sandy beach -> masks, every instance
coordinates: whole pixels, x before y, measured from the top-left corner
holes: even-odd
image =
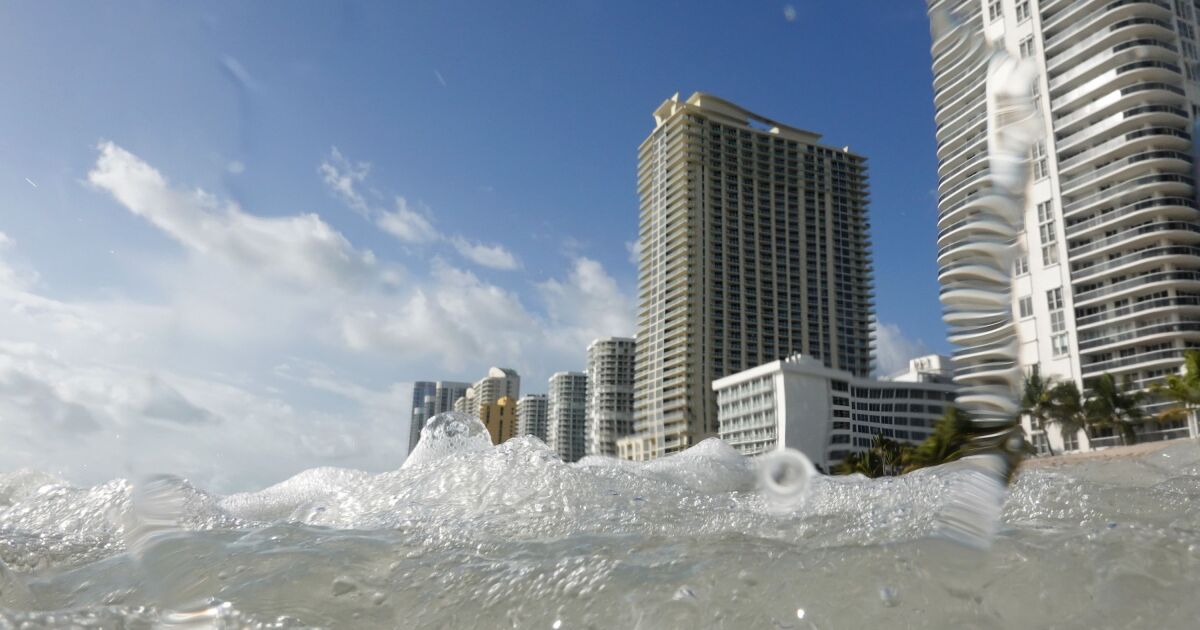
[[[1147,455],[1177,444],[1191,442],[1200,447],[1200,441],[1189,438],[1142,443],[1133,445],[1110,447],[1099,450],[1092,451],[1026,459],[1022,463],[1022,468],[1035,468],[1056,467],[1081,461],[1098,460],[1111,460],[1133,458]]]

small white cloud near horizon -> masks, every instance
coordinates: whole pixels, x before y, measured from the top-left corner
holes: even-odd
[[[627,252],[627,260],[636,268],[639,264],[641,252],[640,239],[636,238],[630,241],[626,241],[624,245]]]
[[[788,4],[783,7],[783,14],[786,21],[791,22],[795,22],[797,18],[797,11],[794,5]]]
[[[876,373],[881,376],[890,376],[901,372],[907,369],[909,360],[923,355],[934,354],[924,340],[908,338],[898,325],[875,320],[873,328],[875,337],[876,355]]]

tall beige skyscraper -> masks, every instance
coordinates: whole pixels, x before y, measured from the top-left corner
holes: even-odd
[[[633,436],[617,441],[620,457],[642,460],[678,452],[717,432],[716,398],[710,386],[714,379],[800,352],[830,367],[866,377],[872,369],[872,283],[868,233],[866,159],[848,150],[820,145],[820,135],[771,121],[723,99],[697,92],[685,100],[673,96],[654,112],[655,128],[639,148],[638,192],[641,202],[640,227],[639,294]]]
[[[1018,361],[1022,369],[1084,386],[1106,372],[1143,388],[1179,368],[1186,349],[1200,347],[1200,221],[1195,184],[1194,134],[1200,106],[1200,54],[1198,9],[1192,0],[927,0],[933,27],[932,62],[939,182],[938,261],[943,300],[951,311],[979,300],[972,286],[986,272],[1004,279],[1007,270],[987,270],[978,266],[978,249],[1001,239],[986,211],[994,183],[988,148],[998,120],[1010,107],[990,101],[988,40],[1036,69],[1031,93],[1045,137],[1032,148],[1023,233],[1016,235],[1028,253],[1014,264],[1011,307],[1018,334]],[[996,322],[968,322],[952,331],[959,384],[975,385],[1013,367],[1007,328]],[[1026,424],[1031,440],[1041,451],[1089,447],[1086,433],[1044,432]],[[1177,421],[1138,427],[1142,440],[1195,435],[1196,426]],[[1092,433],[1092,446],[1116,444],[1120,438],[1104,428]]]

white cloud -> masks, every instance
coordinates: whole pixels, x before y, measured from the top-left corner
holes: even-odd
[[[403,242],[411,244],[429,244],[443,241],[447,242],[463,257],[481,266],[501,270],[515,270],[521,266],[516,256],[502,245],[477,242],[460,235],[449,236],[441,233],[434,227],[428,212],[419,212],[410,208],[408,202],[402,197],[397,197],[395,210],[386,210],[372,206],[359,188],[370,172],[371,166],[367,161],[354,163],[346,159],[335,146],[330,155],[319,167],[325,183],[350,207],[372,221],[382,230]]]
[[[460,236],[453,236],[450,240],[455,249],[464,257],[482,266],[500,270],[514,270],[519,268],[520,264],[515,255],[499,244],[486,244],[469,241]]]
[[[632,333],[632,303],[596,260],[577,258],[564,277],[543,279],[530,306],[517,294],[437,258],[427,279],[407,276],[362,250],[315,215],[258,216],[203,191],[174,186],[151,165],[112,143],[103,143],[88,182],[176,242],[186,256],[149,259],[135,271],[147,292],[130,296],[116,287],[98,287],[89,299],[54,295],[8,236],[0,234],[0,468],[34,467],[82,483],[152,472],[179,473],[214,491],[259,487],[313,466],[338,465],[379,471],[397,467],[404,457],[411,381],[420,378],[474,378],[490,364],[510,365],[522,371],[529,391],[539,391],[550,371],[582,368],[586,345],[593,337]]]
[[[632,336],[635,330],[635,310],[631,299],[621,292],[616,282],[597,261],[582,256],[576,259],[566,280],[547,280],[539,285],[539,290],[546,304],[548,313],[553,325],[546,333],[546,337],[563,348],[584,347],[596,338],[607,336]]]
[[[100,156],[95,167],[88,175],[89,182],[111,194],[120,203],[190,249],[205,256],[217,258],[240,269],[286,281],[302,288],[317,286],[340,286],[361,281],[372,273],[375,260],[371,251],[358,251],[339,233],[313,213],[281,217],[261,217],[245,213],[235,204],[227,202],[223,205],[214,197],[202,191],[185,192],[173,189],[159,172],[136,156],[111,142],[104,142],[99,145]]]
[[[924,355],[931,354],[932,350],[921,339],[912,339],[906,336],[898,325],[876,321],[874,328],[876,351],[876,371],[879,375],[888,376],[904,371],[907,367],[910,359]]]
[[[370,164],[365,162],[353,163],[346,159],[337,148],[333,147],[328,158],[321,163],[318,169],[326,185],[330,187],[348,206],[366,216],[370,213],[370,208],[363,194],[358,190],[358,186],[365,180],[370,171]]]
[[[630,241],[625,241],[625,246],[628,256],[628,261],[636,267],[638,267],[641,253],[640,239],[635,239]]]
[[[231,174],[237,175],[245,173],[246,168],[244,163],[237,160],[235,160],[228,163],[226,167],[227,172]]]
[[[375,219],[376,223],[381,229],[402,241],[416,244],[433,242],[442,238],[428,218],[409,208],[405,199],[397,197],[396,202],[396,209],[392,211],[380,211]]]

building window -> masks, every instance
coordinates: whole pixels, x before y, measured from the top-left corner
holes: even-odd
[[[1052,345],[1053,355],[1056,357],[1060,357],[1069,353],[1069,336],[1067,333],[1063,333],[1052,336]]]
[[[1033,316],[1032,307],[1032,296],[1024,296],[1019,298],[1018,305],[1019,303],[1019,318],[1027,318]]]
[[[1001,4],[1000,0],[988,0],[988,9],[989,21],[994,21],[1000,18],[1002,14]]]
[[[1051,201],[1046,201],[1037,204],[1037,208],[1043,265],[1048,266],[1058,263],[1057,232]]]
[[[1029,0],[1017,0],[1015,7],[1015,13],[1017,22],[1019,23],[1029,19],[1031,15],[1030,10]]]
[[[1019,276],[1029,273],[1028,260],[1027,256],[1022,255],[1017,257],[1014,262],[1014,275]]]
[[[1049,311],[1061,310],[1063,307],[1062,291],[1061,287],[1047,291],[1047,300]]]
[[[1033,176],[1036,181],[1048,177],[1048,173],[1045,142],[1043,140],[1039,140],[1032,149]]]
[[[1034,45],[1032,36],[1028,36],[1021,40],[1019,44],[1019,56],[1022,58],[1027,58],[1032,56],[1034,52]]]

